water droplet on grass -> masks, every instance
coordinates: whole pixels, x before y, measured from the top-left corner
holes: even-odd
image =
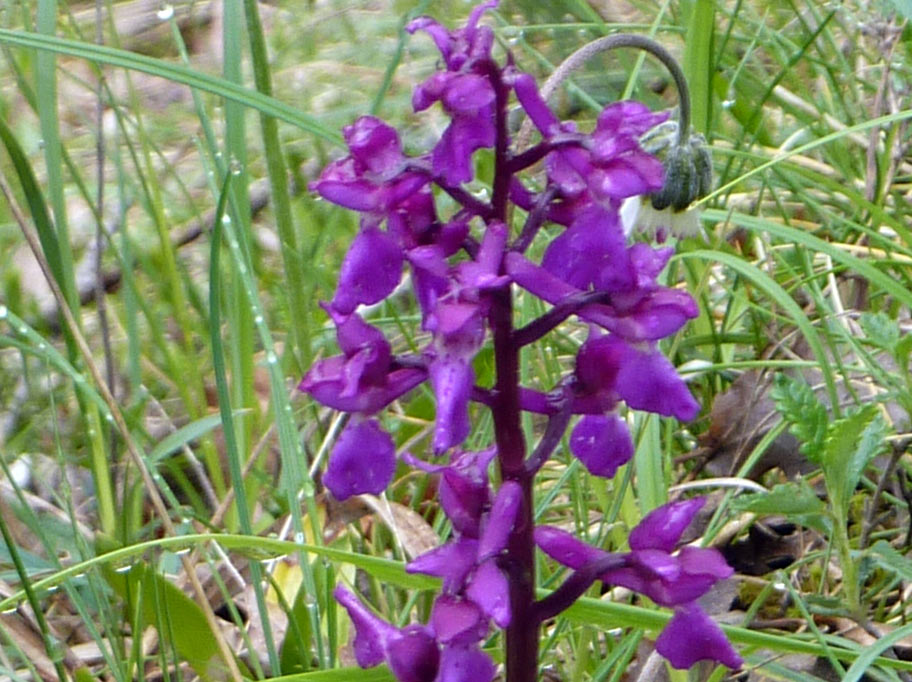
[[[156,13],[157,18],[162,21],[167,21],[171,19],[174,15],[174,7],[170,4],[164,4]]]

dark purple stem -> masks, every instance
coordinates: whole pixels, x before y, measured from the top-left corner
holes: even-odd
[[[547,210],[551,202],[558,193],[559,189],[555,186],[548,186],[537,198],[534,206],[530,212],[519,236],[511,246],[511,250],[523,253],[530,245],[547,216]]]
[[[571,133],[563,133],[555,136],[546,141],[542,142],[511,158],[509,162],[509,173],[517,173],[537,163],[554,150],[566,147],[583,146],[585,141],[583,135]]]
[[[505,658],[506,682],[537,682],[539,625],[532,617],[535,600],[534,528],[532,478],[525,469],[526,447],[520,421],[519,378],[519,347],[513,341],[513,314],[511,284],[490,292],[489,323],[493,336],[496,377],[491,408],[502,479],[516,481],[522,488],[522,501],[503,561],[508,567],[509,592],[512,617],[505,633],[506,647]],[[495,91],[496,132],[495,151],[495,171],[492,190],[493,220],[506,221],[510,179],[507,120],[508,88],[502,81],[500,69],[492,62],[487,65],[486,73]]]
[[[613,554],[587,564],[575,572],[556,590],[536,603],[531,611],[531,617],[539,624],[556,616],[577,601],[601,575],[611,570],[622,568],[626,563],[625,555]]]
[[[494,214],[494,210],[490,204],[477,199],[459,186],[452,186],[443,182],[442,178],[435,175],[432,168],[426,161],[417,159],[410,159],[403,170],[420,173],[429,177],[445,192],[471,214],[479,216],[484,220],[490,219]]]
[[[595,303],[608,303],[610,299],[610,293],[601,291],[593,291],[572,295],[563,299],[550,310],[525,326],[515,331],[513,335],[513,341],[519,348],[533,343],[555,328],[570,316],[574,314],[587,305]]]

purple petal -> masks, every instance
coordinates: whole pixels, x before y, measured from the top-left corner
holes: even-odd
[[[606,478],[614,477],[618,467],[629,461],[633,454],[633,444],[626,424],[616,413],[602,416],[584,416],[573,430],[570,440],[570,450],[584,465],[591,474]]]
[[[453,113],[473,113],[484,107],[492,105],[495,99],[495,93],[489,80],[482,76],[474,74],[460,74],[450,78],[442,98],[447,111]]]
[[[406,571],[410,573],[420,573],[442,578],[444,591],[453,592],[460,590],[468,575],[476,563],[478,541],[470,538],[461,538],[429,551],[417,557],[406,565]]]
[[[299,390],[307,393],[315,400],[321,404],[341,411],[371,414],[376,412],[422,383],[428,377],[423,369],[408,368],[396,370],[386,375],[385,381],[379,384],[367,384],[359,385],[357,393],[351,395],[350,376],[347,366],[350,360],[342,356],[335,356],[315,363],[299,384]]]
[[[483,652],[476,647],[463,647],[451,646],[444,648],[441,659],[440,672],[435,682],[491,682],[494,678],[496,669],[490,658]]]
[[[674,550],[684,532],[698,512],[705,503],[705,499],[697,497],[691,499],[674,502],[663,505],[649,512],[635,528],[629,534],[629,545],[633,550],[656,549],[669,553]]]
[[[582,290],[573,286],[539,266],[533,263],[517,252],[511,251],[506,254],[504,258],[505,270],[517,284],[537,297],[550,303],[555,304],[565,297],[579,294]]]
[[[687,669],[700,660],[712,660],[733,669],[739,669],[744,662],[731,645],[718,625],[707,616],[705,612],[693,603],[677,610],[674,616],[666,626],[656,642],[656,650],[669,661],[672,666],[678,669]]]
[[[378,118],[371,116],[361,116],[351,125],[343,128],[343,134],[353,157],[372,172],[380,174],[395,168],[401,164],[404,158],[397,131]]]
[[[415,112],[423,111],[442,98],[454,74],[447,72],[442,72],[438,71],[433,74],[421,84],[415,88],[412,98],[412,105]]]
[[[642,352],[631,349],[625,355],[623,363],[618,371],[616,384],[617,392],[629,407],[659,414],[665,416],[673,416],[683,421],[689,421],[699,413],[699,405],[693,397],[684,381],[679,377],[674,367],[660,351],[654,350]]]
[[[387,646],[387,659],[391,670],[399,682],[434,682],[438,672],[440,659],[440,652],[436,641],[430,629],[425,626],[417,625],[410,625],[390,637]]]
[[[682,568],[677,558],[666,552],[658,549],[633,550],[628,557],[628,565],[641,572],[646,580],[658,580],[669,582],[677,580],[682,574]]]
[[[511,79],[514,90],[521,105],[535,126],[544,137],[550,136],[559,131],[560,122],[541,96],[534,78],[530,74],[520,73]]]
[[[614,318],[610,320],[603,318],[597,323],[631,341],[652,341],[664,338],[678,331],[688,320],[696,317],[699,311],[693,298],[686,291],[659,287],[644,294],[642,291],[633,291],[626,295],[622,293],[614,296],[612,302],[615,309]],[[581,315],[585,317],[585,308]]]
[[[606,398],[612,397],[618,392],[619,376],[627,357],[634,351],[621,339],[614,335],[600,335],[595,331],[580,348],[576,361],[576,373],[581,389],[587,393],[598,393],[607,394]]]
[[[369,305],[382,301],[395,289],[401,277],[403,254],[395,240],[388,234],[372,227],[368,227],[360,232],[351,245],[341,266],[338,286],[332,304],[333,308],[340,313],[347,314],[353,312],[359,304]]]
[[[485,561],[477,569],[472,577],[465,595],[478,606],[487,617],[492,619],[499,627],[504,628],[511,623],[511,614],[509,584],[503,572],[499,569],[494,561]]]
[[[489,224],[477,254],[475,260],[465,262],[459,265],[460,278],[464,286],[471,289],[480,288],[492,288],[504,285],[510,280],[507,276],[498,276],[508,236],[507,226],[500,221]]]
[[[505,549],[522,503],[522,486],[515,481],[508,480],[503,483],[498,491],[487,517],[486,522],[479,541],[478,554],[478,561],[484,561],[500,553]]]
[[[432,152],[432,166],[435,173],[448,185],[455,186],[471,180],[473,176],[471,157],[477,149],[493,146],[496,132],[492,118],[492,106],[485,106],[475,115],[455,115]]]
[[[445,61],[449,62],[453,40],[448,30],[435,20],[426,16],[422,16],[411,21],[406,27],[406,31],[411,34],[419,30],[425,30],[431,37],[440,51]]]
[[[594,197],[601,201],[618,200],[655,191],[662,188],[664,180],[664,167],[658,159],[644,152],[632,152],[607,162],[598,164],[587,176],[589,189]]]
[[[378,494],[386,488],[392,478],[395,467],[395,447],[391,437],[380,428],[377,420],[364,420],[356,424],[349,424],[342,433],[331,452],[326,472],[323,477],[323,482],[337,500],[344,500],[353,495],[367,493]]]
[[[537,545],[541,550],[560,563],[568,567],[576,569],[580,568],[591,562],[607,557],[609,553],[591,546],[578,539],[573,535],[565,531],[549,526],[537,526],[534,531],[534,538]]]
[[[632,99],[608,104],[600,114],[597,120],[596,132],[601,135],[626,135],[638,137],[660,123],[666,120],[669,116],[668,112],[662,112],[654,113],[645,105]]]
[[[589,153],[584,150],[576,148],[570,148],[553,152],[546,157],[545,164],[548,179],[558,185],[565,197],[573,198],[587,191],[589,187],[587,179],[594,170],[589,159]]]
[[[488,630],[488,624],[478,606],[473,602],[456,597],[444,595],[437,598],[432,609],[430,621],[432,627],[438,640],[444,644],[466,645],[475,643],[484,638]]]
[[[373,183],[363,179],[354,159],[349,157],[329,164],[323,171],[319,179],[310,185],[311,189],[319,194],[326,200],[352,210],[359,211],[376,211],[381,207],[384,198],[382,190]]]
[[[679,551],[677,557],[685,573],[693,575],[706,575],[711,576],[717,580],[722,580],[730,577],[735,572],[727,563],[722,553],[713,548],[706,548],[686,546]]]
[[[478,538],[480,531],[482,512],[490,499],[490,492],[488,484],[487,467],[495,452],[494,448],[478,453],[463,453],[455,459],[452,466],[447,468],[438,487],[438,494],[441,506],[457,531],[469,537]]]
[[[444,357],[433,360],[429,367],[429,376],[437,401],[435,428],[433,439],[433,446],[435,453],[443,453],[448,449],[461,443],[468,436],[470,429],[468,413],[468,404],[474,380],[474,372],[469,362],[459,357]]]
[[[357,662],[363,668],[373,667],[383,662],[386,643],[389,638],[397,634],[396,628],[377,616],[363,605],[359,598],[340,584],[335,587],[333,594],[336,600],[347,610],[356,630],[356,634],[353,647]]]

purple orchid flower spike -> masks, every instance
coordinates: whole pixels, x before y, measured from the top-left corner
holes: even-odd
[[[569,448],[591,475],[610,478],[632,458],[634,447],[622,409],[641,410],[689,421],[700,407],[657,344],[698,314],[696,302],[684,291],[658,283],[673,250],[630,243],[618,211],[625,200],[673,203],[676,209],[692,201],[693,188],[675,186],[680,177],[643,148],[661,132],[652,129],[668,117],[633,101],[606,105],[590,133],[554,115],[532,77],[518,70],[510,53],[501,64],[493,57],[494,31],[480,19],[497,1],[478,3],[463,27],[451,31],[427,16],[413,20],[406,30],[427,32],[442,56],[442,64],[412,94],[416,113],[439,103],[450,123],[428,153],[409,158],[395,129],[377,118],[365,115],[343,130],[349,155],[330,164],[311,186],[322,198],[360,213],[360,231],[345,255],[333,299],[323,306],[335,324],[340,355],[316,361],[299,386],[319,403],[352,414],[331,452],[323,481],[336,498],[383,491],[396,469],[396,441],[382,429],[376,413],[427,379],[437,406],[428,450],[448,457],[447,464],[430,464],[406,452],[403,462],[438,477],[438,504],[453,526],[449,541],[414,558],[405,570],[437,577],[442,584],[426,623],[397,628],[373,614],[355,595],[340,586],[335,593],[355,624],[354,655],[363,667],[386,662],[399,682],[492,682],[499,669],[481,647],[496,627],[505,630],[504,678],[511,682],[536,681],[540,628],[585,593],[594,580],[631,589],[676,612],[655,646],[678,668],[706,658],[737,668],[741,661],[718,627],[695,602],[732,571],[717,550],[678,545],[702,502],[696,499],[670,504],[651,512],[629,536],[630,551],[613,553],[589,546],[565,531],[535,524],[535,479],[571,428]],[[551,392],[521,385],[521,350],[545,337],[572,315],[591,326],[571,372],[557,379]],[[420,314],[419,352],[398,356],[380,330],[360,317],[358,308],[379,303],[397,291],[407,271]],[[642,47],[667,65],[682,96],[680,129],[702,191],[711,185],[709,156],[688,132],[686,85],[674,60],[654,42],[634,36],[609,36],[614,45]],[[535,546],[575,572],[546,598],[537,598]],[[476,416],[471,401],[490,411],[494,445],[480,452],[464,452]],[[529,147],[511,138],[510,102],[513,95],[539,134]],[[491,148],[492,174],[489,191],[478,191],[473,164],[476,150]],[[547,416],[533,448],[526,440],[522,410]],[[545,312],[517,327],[516,301],[521,296],[525,313],[544,303]],[[474,372],[478,355],[488,341],[494,372]],[[495,463],[500,487],[492,488],[488,469]],[[545,234],[556,234],[549,243],[531,247]]]

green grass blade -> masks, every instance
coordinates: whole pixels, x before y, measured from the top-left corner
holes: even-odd
[[[143,72],[226,98],[275,117],[334,144],[342,144],[342,139],[339,133],[328,128],[314,118],[302,113],[290,105],[247,88],[213,76],[181,66],[124,50],[29,32],[0,29],[0,44],[4,44],[67,55],[102,64]]]

